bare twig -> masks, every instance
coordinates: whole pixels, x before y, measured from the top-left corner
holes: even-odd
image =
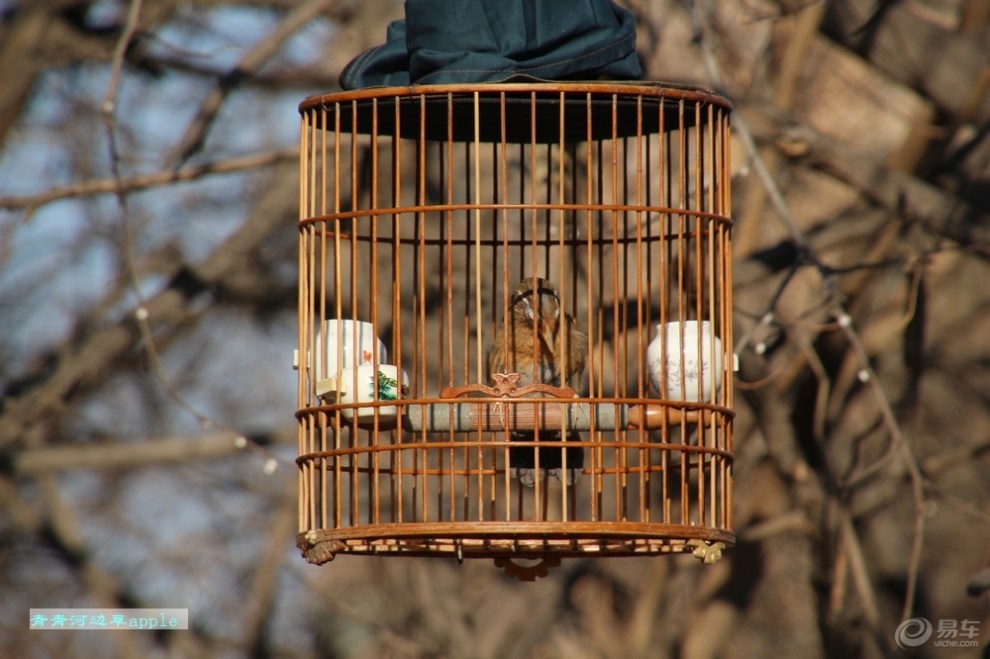
[[[157,465],[223,457],[239,452],[254,445],[245,436],[232,432],[226,431],[195,438],[180,437],[151,439],[143,441],[116,442],[107,444],[87,444],[26,449],[12,455],[12,473],[22,476],[72,469],[121,470]]]
[[[276,605],[276,589],[282,564],[285,559],[286,538],[291,538],[297,523],[294,484],[286,482],[285,496],[279,497],[278,507],[265,526],[268,532],[264,553],[254,563],[254,569],[249,591],[246,595],[242,605],[244,630],[243,634],[245,650],[253,656],[262,656],[267,653],[266,643],[270,635],[271,622],[274,617],[273,609]]]
[[[107,136],[110,165],[116,197],[121,211],[121,251],[127,275],[131,282],[132,290],[138,302],[134,315],[144,348],[152,367],[152,371],[169,396],[196,418],[207,429],[215,425],[208,416],[200,412],[180,395],[165,374],[151,332],[148,307],[141,289],[133,248],[133,232],[126,195],[121,185],[120,158],[116,141],[116,99],[124,56],[131,39],[136,31],[141,8],[142,0],[132,0],[129,9],[126,24],[114,52],[110,78],[102,106],[102,110]]]
[[[298,158],[298,147],[268,151],[187,166],[179,170],[165,170],[149,174],[126,177],[82,181],[52,188],[34,195],[10,196],[0,196],[0,208],[23,209],[32,212],[49,203],[69,198],[92,196],[102,194],[117,194],[133,192],[181,182],[196,180],[208,175],[232,173],[252,169],[259,169],[283,162],[294,161]]]
[[[217,79],[216,83],[201,103],[195,117],[180,140],[166,160],[167,166],[174,169],[178,168],[201,147],[212,124],[229,93],[244,79],[258,71],[271,57],[275,55],[281,46],[302,27],[330,8],[334,0],[311,0],[304,4],[297,6],[275,30],[246,53],[236,65],[225,74]]]
[[[124,185],[120,171],[120,158],[116,142],[116,100],[124,58],[129,44],[137,30],[143,0],[131,0],[125,27],[114,51],[110,78],[101,108],[107,136],[111,172],[112,176],[111,186],[121,211],[122,240],[120,247],[127,275],[130,281],[132,290],[138,302],[133,314],[142,344],[151,366],[152,373],[169,397],[190,414],[207,430],[222,426],[217,421],[197,408],[180,393],[165,373],[151,330],[149,305],[142,291],[133,246],[133,232],[127,200],[128,187]],[[230,430],[236,437],[233,441],[239,449],[252,442],[243,435]],[[264,468],[267,474],[274,470],[276,459],[269,453]],[[267,450],[252,443],[252,448],[267,454]]]
[[[47,369],[14,396],[7,396],[0,417],[0,447],[18,444],[30,444],[38,434],[43,435],[48,424],[43,421],[64,410],[68,400],[89,390],[110,373],[118,369],[140,339],[132,313],[129,317],[105,324],[97,317],[91,318],[73,351],[61,356]],[[192,268],[206,288],[216,287],[250,269],[255,261],[254,254],[292,211],[297,198],[287,186],[274,185],[265,189],[255,204],[250,215],[237,234],[217,247]],[[146,307],[149,319],[156,323],[159,333],[168,328],[178,328],[182,322],[203,311],[194,309],[194,302],[181,288],[168,286],[147,300]],[[289,176],[289,168],[276,169],[276,175]]]
[[[924,519],[923,508],[924,498],[922,474],[910,446],[904,437],[887,396],[876,377],[860,338],[853,326],[852,319],[841,303],[834,295],[834,272],[821,261],[790,213],[782,193],[765,165],[747,124],[741,117],[734,117],[733,124],[750,162],[769,198],[779,220],[805,260],[816,267],[832,301],[833,314],[860,364],[860,379],[869,385],[873,396],[900,455],[909,472],[915,511],[914,534],[908,568],[907,585],[902,613],[903,620],[910,617],[916,591],[924,536]],[[705,37],[705,28],[696,3],[691,3],[702,56],[708,73],[718,88],[724,87],[723,78],[711,47]]]
[[[876,592],[871,581],[869,571],[861,543],[849,512],[837,502],[842,553],[847,562],[847,566],[862,607],[864,619],[878,645],[885,653],[889,652],[888,643],[881,630],[879,604]]]
[[[908,566],[907,583],[902,614],[902,620],[910,618],[916,591],[924,538],[924,491],[923,476],[915,456],[901,430],[891,405],[871,365],[858,333],[852,328],[852,319],[837,306],[836,313],[840,328],[857,356],[862,367],[860,379],[869,385],[882,416],[909,474],[913,500],[915,508],[914,533]]]

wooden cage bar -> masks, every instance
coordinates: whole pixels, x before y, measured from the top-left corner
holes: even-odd
[[[299,547],[309,561],[322,564],[339,553],[506,558],[609,556],[694,552],[709,562],[732,542],[732,371],[729,102],[696,88],[640,83],[508,83],[382,88],[315,96],[301,103],[298,384]],[[557,330],[522,350],[550,349],[561,360],[550,376],[489,372],[489,352],[520,301],[547,292],[525,289],[533,276],[552,283],[554,313],[533,321],[533,332]],[[535,477],[525,484],[515,466],[526,463]]]

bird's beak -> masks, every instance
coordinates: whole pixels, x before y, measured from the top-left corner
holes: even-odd
[[[554,300],[550,299],[545,296],[540,296],[540,312],[541,318],[546,319],[552,317],[556,320],[556,316],[559,312],[559,308]]]
[[[554,335],[553,328],[545,322],[540,324],[541,328],[541,337],[544,342],[546,347],[552,354],[555,347],[553,333]]]

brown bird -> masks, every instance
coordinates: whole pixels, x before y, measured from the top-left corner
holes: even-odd
[[[488,354],[487,366],[489,381],[494,373],[519,373],[518,387],[539,383],[555,386],[576,386],[584,371],[588,349],[588,337],[577,329],[573,318],[561,310],[559,293],[550,280],[532,277],[522,280],[513,291],[507,315],[494,338],[494,343]],[[572,483],[577,469],[583,465],[583,452],[580,448],[567,450],[563,461],[561,448],[548,447],[539,449],[540,471],[547,470],[551,477],[561,479],[561,467],[566,467],[567,482]],[[528,446],[510,449],[509,461],[512,472],[525,487],[535,484],[536,451]],[[534,432],[511,432],[512,440],[532,441]],[[539,440],[554,441],[560,437],[557,431],[540,431]],[[577,439],[576,433],[572,433],[568,439]]]

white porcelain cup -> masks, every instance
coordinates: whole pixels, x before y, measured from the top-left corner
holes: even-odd
[[[398,399],[407,393],[409,383],[407,374],[395,365],[379,364],[377,370],[373,364],[366,364],[355,368],[343,369],[340,379],[336,381],[336,399],[339,404],[364,404]],[[369,405],[365,407],[351,407],[342,409],[342,415],[347,419],[354,419],[355,413],[360,420],[369,420],[373,418],[376,410],[380,421],[391,421],[397,417],[397,406],[377,406]]]
[[[387,363],[388,359],[387,351],[383,342],[375,335],[373,325],[369,322],[346,319],[339,320],[331,319],[325,321],[322,330],[317,332],[315,347],[314,376],[316,381],[321,384],[319,388],[328,391],[325,381],[331,378],[337,379],[339,369],[355,368],[367,364],[373,364],[376,356],[379,364]],[[377,356],[375,353],[377,342]]]
[[[723,372],[721,340],[713,334],[710,321],[674,321],[657,325],[657,335],[647,349],[647,365],[651,387],[664,399],[690,402],[714,402],[713,397],[720,389]]]

